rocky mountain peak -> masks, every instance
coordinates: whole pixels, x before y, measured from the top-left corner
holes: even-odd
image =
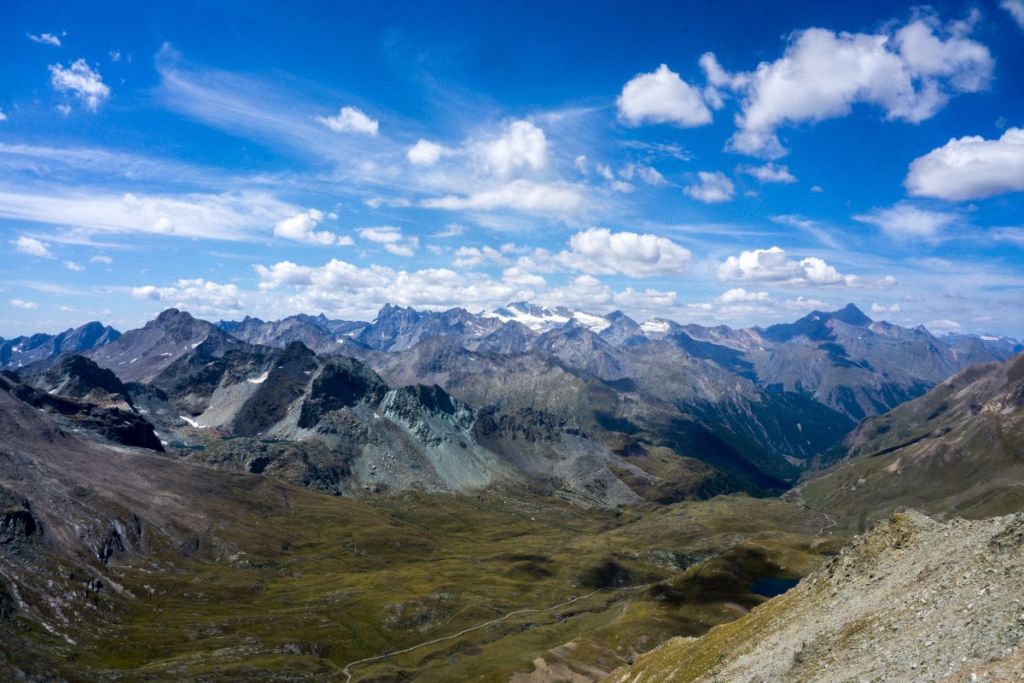
[[[130,406],[131,401],[125,386],[112,371],[100,367],[92,360],[76,354],[67,357],[56,366],[52,368],[41,378],[40,382],[46,390],[60,395],[83,398],[95,392],[102,392],[120,398]]]
[[[839,320],[848,324],[860,327],[867,327],[874,321],[865,314],[853,303],[848,303],[845,307],[828,315],[835,319]]]

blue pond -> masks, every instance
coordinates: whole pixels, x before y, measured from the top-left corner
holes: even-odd
[[[761,577],[754,580],[750,588],[751,592],[768,598],[783,594],[791,588],[797,585],[800,579],[794,579],[771,577]]]

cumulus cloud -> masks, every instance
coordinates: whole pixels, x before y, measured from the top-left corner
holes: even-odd
[[[979,199],[1006,193],[1024,191],[1024,128],[1010,128],[997,140],[987,140],[978,135],[951,139],[944,145],[912,161],[904,184],[909,194],[957,201]]]
[[[34,42],[53,46],[60,47],[61,43],[60,39],[56,36],[50,33],[43,33],[38,35],[32,34],[28,34],[28,38]]]
[[[90,258],[90,262],[95,263],[110,265],[113,263],[113,259],[111,257],[104,255],[96,255]]]
[[[9,299],[10,303],[13,307],[25,310],[33,310],[38,308],[37,303],[20,299]]]
[[[953,224],[959,219],[955,213],[941,212],[921,209],[906,203],[901,203],[887,209],[876,209],[866,214],[855,215],[854,220],[874,225],[894,237],[899,238],[907,238],[926,239],[935,238],[945,228]]]
[[[377,264],[361,267],[334,258],[320,267],[304,266],[285,261],[268,266],[260,265],[254,266],[263,291],[291,291],[289,302],[296,310],[322,310],[354,315],[374,311],[386,302],[402,305],[429,308],[445,308],[453,306],[466,306],[474,308],[489,308],[519,297],[530,298],[536,293],[531,289],[476,273],[460,273],[444,268],[413,271],[395,270]]]
[[[442,157],[452,155],[454,151],[440,144],[423,139],[419,139],[417,143],[408,148],[406,155],[410,163],[420,166],[434,166]]]
[[[768,292],[762,291],[756,292],[747,290],[743,288],[734,288],[728,290],[714,299],[715,303],[726,305],[741,303],[762,303],[771,301]]]
[[[739,256],[731,256],[718,266],[718,278],[727,281],[771,282],[781,285],[828,285],[851,286],[859,284],[859,278],[854,275],[842,275],[837,269],[819,257],[808,257],[798,261],[790,258],[786,251],[776,246],[765,249],[744,250]]]
[[[501,252],[489,246],[479,247],[462,246],[455,251],[453,264],[459,267],[465,268],[470,267],[476,267],[487,262],[502,264],[506,263],[507,259]]]
[[[378,120],[372,118],[356,107],[342,106],[337,115],[332,117],[316,117],[316,120],[333,131],[347,133],[364,134],[372,137],[378,135],[379,125]]]
[[[889,305],[885,305],[874,302],[870,308],[871,312],[876,314],[893,313],[897,313],[901,311],[901,307],[897,302]]]
[[[240,290],[233,284],[220,284],[200,278],[194,279],[180,279],[172,286],[162,287],[147,285],[132,288],[131,293],[134,298],[158,301],[177,308],[184,308],[201,313],[212,313],[224,311],[240,311],[243,307]]]
[[[937,319],[926,323],[927,328],[934,333],[940,333],[958,332],[962,329],[962,325],[956,321],[948,319]]]
[[[93,111],[97,110],[101,102],[109,97],[110,93],[109,87],[103,83],[101,75],[90,67],[84,59],[78,59],[66,68],[60,64],[50,65],[51,83],[55,90],[62,92],[70,92],[83,102]]]
[[[546,281],[542,276],[529,272],[518,266],[512,266],[504,269],[502,277],[503,282],[519,286],[534,288],[540,288],[546,286]]]
[[[73,261],[64,261],[63,264],[66,269],[76,272],[81,272],[85,270],[83,266]]]
[[[1024,0],[1003,0],[999,5],[1010,14],[1020,28],[1024,31]]]
[[[0,122],[6,121],[8,118],[6,114],[1,110],[0,111]]]
[[[402,240],[402,233],[400,228],[392,226],[380,226],[376,227],[369,227],[358,230],[358,233],[361,238],[379,244],[387,244],[396,243]]]
[[[541,171],[548,165],[549,159],[548,143],[544,131],[529,121],[517,120],[509,123],[498,138],[474,144],[473,151],[477,158],[491,171],[501,176],[510,176],[525,171]]]
[[[629,232],[614,233],[606,228],[595,227],[575,234],[570,239],[571,251],[561,253],[560,258],[564,264],[581,271],[596,273],[619,273],[633,277],[649,277],[660,275],[684,273],[692,257],[690,251],[669,239],[658,235]]]
[[[583,204],[583,196],[579,188],[574,185],[562,183],[540,183],[523,179],[518,179],[493,188],[478,191],[464,196],[452,195],[422,200],[421,207],[449,210],[482,210],[513,209],[530,212],[564,215],[573,212]]]
[[[624,123],[633,126],[666,123],[682,127],[692,127],[705,125],[711,122],[712,116],[698,89],[684,81],[677,73],[670,70],[665,64],[661,64],[654,72],[639,74],[626,83],[617,101],[619,117]]]
[[[364,228],[358,231],[359,236],[363,239],[383,246],[385,250],[396,256],[411,257],[419,247],[419,238],[412,236],[408,237],[403,235],[400,228],[393,226],[376,226]]]
[[[26,236],[19,236],[17,239],[9,241],[18,253],[44,258],[55,258],[53,254],[50,252],[47,244],[37,239]]]
[[[763,183],[791,183],[796,182],[796,179],[785,165],[777,165],[770,162],[760,166],[742,165],[738,167],[738,171],[751,176]]]
[[[336,245],[341,246],[346,246],[354,244],[352,238],[348,236],[340,236],[327,231],[316,231],[315,229],[323,220],[326,216],[322,212],[316,209],[310,209],[276,222],[274,229],[274,235],[279,238],[292,240],[309,244],[328,246]]]
[[[920,14],[912,21],[879,34],[837,33],[820,27],[793,33],[782,57],[772,62],[762,62],[754,71],[729,75],[710,52],[701,61],[712,87],[730,89],[742,96],[741,109],[736,118],[737,128],[727,147],[734,151],[767,158],[778,158],[786,154],[776,132],[780,127],[848,115],[854,103],[866,103],[882,107],[887,118],[916,123],[932,117],[955,94],[985,90],[991,79],[994,61],[986,46],[967,37],[972,23],[960,21],[943,26],[932,14]]]
[[[735,192],[734,185],[730,179],[721,172],[710,172],[702,171],[697,174],[699,182],[685,188],[685,193],[691,197],[705,203],[717,203],[730,201],[733,197]]]

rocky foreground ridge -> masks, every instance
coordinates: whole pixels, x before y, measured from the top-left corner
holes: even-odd
[[[609,683],[657,683],[663,681],[824,681],[1021,681],[1024,670],[1024,513],[976,521],[953,520],[943,524],[914,511],[897,513],[848,544],[840,554],[820,567],[789,592],[757,607],[742,619],[715,628],[700,638],[675,638],[639,658],[631,667],[619,669],[608,678]]]

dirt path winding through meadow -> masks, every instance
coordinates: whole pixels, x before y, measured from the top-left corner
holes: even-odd
[[[651,587],[654,583],[636,586],[600,588],[581,596],[576,596],[557,604],[544,608],[514,610],[502,616],[462,630],[456,633],[416,644],[408,647],[383,654],[354,661],[349,663],[339,670],[346,678],[346,683],[350,683],[352,679],[352,668],[358,665],[380,660],[407,653],[423,647],[454,639],[471,632],[483,629],[505,621],[515,616],[548,612],[570,605],[605,591],[631,591],[640,590]]]

